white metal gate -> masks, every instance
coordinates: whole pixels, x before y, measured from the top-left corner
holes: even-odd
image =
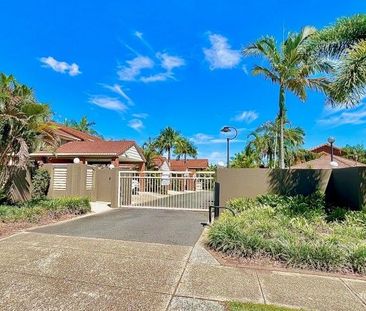
[[[134,171],[119,171],[118,202],[118,207],[142,207],[165,208],[178,208],[185,209],[208,210],[209,206],[213,205],[215,180],[214,177],[215,172],[192,172],[186,171],[182,172],[146,171],[142,172]]]

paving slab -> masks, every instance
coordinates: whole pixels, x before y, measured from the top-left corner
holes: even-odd
[[[192,298],[182,297],[173,297],[173,298],[168,309],[168,311],[225,311],[225,309],[224,305],[218,302],[217,302],[206,300]]]
[[[63,279],[57,279],[39,276],[15,273],[4,272],[0,272],[0,309],[6,311],[23,310],[21,311],[35,310],[44,311],[63,310],[128,310],[154,310],[159,311],[167,308],[171,296],[153,292],[137,291],[80,282],[76,282]]]
[[[361,310],[365,310],[365,306],[361,302],[343,283],[340,279],[331,277],[326,277],[293,273],[262,271],[258,271],[258,274],[266,301],[267,303],[294,307],[305,308],[313,310],[356,311]]]
[[[342,279],[342,281],[346,283],[355,294],[362,300],[365,305],[365,310],[366,308],[366,281],[346,279]]]
[[[263,302],[259,285],[255,271],[238,268],[200,264],[188,264],[177,290],[177,295],[182,296],[206,299],[210,300],[223,301],[233,300],[244,301]]]
[[[1,271],[16,272],[58,278],[66,278],[70,280],[89,282],[102,285],[115,286],[127,289],[146,290],[169,294],[173,292],[185,266],[185,262],[184,258],[177,260],[165,260],[157,258],[135,257],[124,256],[123,251],[119,254],[113,253],[106,253],[102,254],[93,251],[93,247],[88,250],[67,248],[52,248],[36,246],[29,246],[23,249],[19,248],[12,252],[11,249],[2,249],[2,243],[0,243],[0,251],[3,255],[0,258]],[[137,247],[143,249],[144,245],[139,244]]]
[[[125,257],[156,258],[156,259],[182,261],[187,260],[192,248],[188,246],[169,245],[153,243],[148,243],[128,241],[75,237],[44,234],[30,232],[13,236],[5,240],[0,241],[0,247],[4,252],[8,249],[9,250],[8,255],[12,255],[9,253],[14,253],[14,256],[20,256],[18,253],[21,249],[29,247],[39,247],[49,249],[51,248],[62,249],[66,248],[71,249],[78,249],[87,251],[91,251],[95,253],[105,253],[116,254]]]
[[[175,245],[193,246],[199,238],[203,229],[200,223],[207,221],[207,212],[183,210],[151,209],[145,208],[121,208],[67,222],[49,226],[38,228],[31,230],[35,232],[71,236],[98,238],[129,241],[138,241],[142,242]]]

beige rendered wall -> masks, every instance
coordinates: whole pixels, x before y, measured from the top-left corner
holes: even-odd
[[[259,195],[270,193],[285,194],[302,194],[306,195],[318,190],[325,192],[331,174],[331,170],[319,170],[303,169],[299,170],[261,169],[248,169],[220,168],[217,172],[217,181],[220,185],[220,205],[225,205],[228,200],[239,197],[246,197],[253,198]]]

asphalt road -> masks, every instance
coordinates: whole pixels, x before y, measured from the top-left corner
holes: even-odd
[[[73,221],[35,229],[31,231],[34,232],[70,236],[100,238],[117,240],[134,241],[175,245],[192,246],[196,243],[202,231],[202,227],[200,223],[207,221],[208,214],[205,212],[182,210],[149,209],[143,208],[122,208],[103,213],[78,219]]]

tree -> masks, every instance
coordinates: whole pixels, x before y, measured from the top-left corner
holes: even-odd
[[[142,148],[144,156],[146,160],[146,168],[147,170],[151,170],[155,169],[155,164],[154,160],[159,156],[159,154],[156,148],[156,142],[150,139],[142,145]]]
[[[329,102],[334,105],[340,104],[341,105],[350,106],[358,104],[365,97],[366,75],[366,14],[359,14],[351,17],[338,19],[335,24],[325,28],[316,33],[312,36],[307,44],[308,51],[313,54],[314,58],[329,58],[334,61],[335,69],[327,93]]]
[[[177,157],[178,161],[183,155],[184,159],[184,162],[186,162],[188,156],[195,158],[197,157],[197,149],[192,142],[188,140],[189,139],[182,137],[180,137],[176,140],[174,148],[174,152]]]
[[[248,143],[245,149],[247,155],[251,155],[251,158],[257,166],[272,167],[273,168],[278,167],[278,154],[279,150],[277,147],[279,143],[280,124],[278,119],[275,121],[270,121],[266,122],[253,131],[249,136],[251,139]],[[285,162],[287,164],[291,163],[290,158],[291,160],[292,153],[297,151],[300,146],[304,143],[304,139],[305,133],[300,127],[290,127],[287,119],[285,119],[284,138]]]
[[[343,152],[345,157],[359,162],[364,163],[366,164],[366,150],[364,146],[359,144],[360,145],[353,146],[347,145],[343,148],[342,149],[342,154],[343,156]]]
[[[168,156],[168,162],[170,165],[171,153],[172,151],[175,147],[178,140],[181,136],[180,135],[177,131],[170,127],[167,127],[161,131],[155,142],[155,145],[160,154],[164,153],[162,152],[167,152]]]
[[[35,98],[32,90],[25,85],[18,83],[12,75],[8,76],[0,73],[0,188],[4,191],[8,191],[11,185],[13,175],[16,170],[25,168],[28,164],[29,153],[36,150],[40,146],[40,142],[55,146],[56,138],[54,131],[55,127],[50,121],[50,117],[51,113],[48,105],[38,103]]]
[[[93,135],[95,135],[100,136],[97,131],[92,128],[95,126],[95,122],[91,121],[88,120],[86,116],[83,116],[80,120],[79,122],[78,122],[74,120],[65,120],[64,123],[67,127],[70,127],[79,130],[79,131]]]
[[[244,56],[253,55],[257,55],[262,57],[267,62],[267,66],[255,65],[252,71],[252,75],[261,75],[279,85],[279,97],[278,104],[279,108],[278,117],[280,124],[280,152],[279,156],[281,169],[285,167],[284,125],[286,108],[286,92],[289,91],[293,93],[303,101],[307,99],[306,89],[308,88],[325,91],[328,84],[327,79],[320,77],[311,77],[317,72],[329,72],[332,68],[330,64],[321,58],[314,58],[309,55],[305,48],[305,44],[308,39],[316,30],[306,26],[300,33],[290,33],[285,41],[278,47],[274,38],[269,36],[263,37],[243,50]]]
[[[246,149],[243,151],[235,154],[233,158],[231,159],[230,166],[234,168],[253,168],[261,166],[258,164],[257,159],[256,154],[252,153],[250,149]]]

